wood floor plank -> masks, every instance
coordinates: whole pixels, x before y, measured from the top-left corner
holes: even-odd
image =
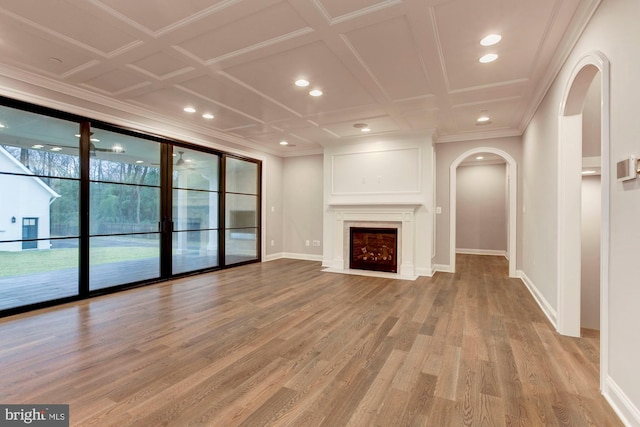
[[[599,392],[599,333],[583,330],[583,339],[558,336],[520,280],[508,278],[508,263],[503,257],[459,255],[456,274],[439,273],[413,281],[366,277],[322,272],[318,262],[284,259],[191,277],[0,319],[0,402],[10,404],[69,403],[71,426],[142,426],[159,425],[202,426],[385,426],[617,426],[622,425]]]

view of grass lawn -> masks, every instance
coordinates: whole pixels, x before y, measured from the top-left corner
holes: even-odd
[[[33,250],[18,252],[0,252],[0,277],[14,276],[78,267],[78,248],[63,248],[63,249]],[[91,264],[104,264],[116,262],[149,258],[156,258],[160,255],[157,247],[97,247],[91,249]]]

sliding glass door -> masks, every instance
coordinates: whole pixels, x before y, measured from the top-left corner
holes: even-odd
[[[172,273],[176,274],[215,267],[219,267],[219,169],[220,157],[217,155],[174,146],[172,157],[172,212],[173,222],[172,245]]]
[[[0,310],[79,295],[79,194],[80,170],[78,134],[80,124],[5,107],[0,107]]]
[[[228,156],[225,159],[225,189],[224,208],[225,220],[225,266],[259,259],[259,230],[258,226],[260,215],[259,191],[260,187],[259,171],[260,167],[259,163]]]
[[[158,226],[160,219],[160,143],[96,128],[91,128],[89,153],[90,157],[90,247],[89,251],[90,271],[89,282],[91,291],[160,277],[160,231]]]
[[[11,106],[0,106],[0,316],[56,303],[87,297],[195,272],[200,272],[260,260],[260,211],[261,165],[259,161],[118,128],[105,123],[90,123],[87,119],[14,101],[3,100]]]

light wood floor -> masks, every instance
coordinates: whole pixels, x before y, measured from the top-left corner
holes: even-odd
[[[598,391],[598,335],[593,331],[580,340],[557,335],[520,281],[507,278],[507,263],[503,258],[465,255],[457,260],[458,273],[403,281],[320,272],[320,263],[294,260],[277,260],[184,279],[0,320],[0,403],[70,403],[71,425],[84,426],[319,426],[556,426],[616,426],[621,424]]]

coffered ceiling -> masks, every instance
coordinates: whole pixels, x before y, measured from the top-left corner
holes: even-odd
[[[194,129],[200,134],[280,155],[320,152],[324,144],[346,144],[364,138],[432,134],[438,143],[487,137],[520,135],[556,73],[599,1],[592,0],[140,0],[0,0],[0,75],[48,90],[49,96],[66,103],[72,98],[92,101],[95,117],[143,117],[169,124],[174,128]],[[503,39],[494,46],[484,47],[478,42],[489,33],[500,33]],[[483,65],[477,60],[486,53],[499,54],[497,61]],[[311,83],[304,89],[293,83],[302,77]],[[479,126],[476,119],[485,113],[491,120]],[[324,95],[314,98],[307,93],[317,87]],[[365,135],[356,124],[365,123],[372,130]],[[5,83],[0,93],[15,94]],[[196,113],[183,112],[185,106],[195,107]],[[202,113],[214,114],[214,119],[203,119]]]

